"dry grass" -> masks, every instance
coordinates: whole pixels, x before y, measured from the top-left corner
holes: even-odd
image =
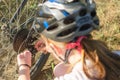
[[[97,9],[98,15],[100,19],[100,29],[99,31],[95,31],[91,34],[93,34],[95,39],[99,39],[104,41],[108,44],[109,48],[113,50],[118,49],[120,50],[120,0],[96,0],[97,5]],[[15,61],[16,57],[17,54],[12,50],[11,45],[7,39],[8,38],[5,38],[0,29],[0,35],[1,33],[0,40],[0,64],[3,64],[1,65],[0,66],[0,78],[2,75],[6,75],[3,77],[7,77],[6,80],[15,80],[15,75],[17,76],[15,71],[16,65]],[[6,20],[10,18],[19,4],[17,1],[13,0],[2,0],[2,2],[0,2],[0,18],[6,17],[5,18],[4,20]],[[17,19],[16,25],[19,26],[18,20],[19,21],[21,21],[22,18],[24,20],[29,17],[34,13],[32,12],[35,6],[36,7],[33,3],[36,3],[37,0],[31,0],[27,5],[27,7],[23,10],[22,14],[21,14],[19,19]],[[43,74],[45,75],[44,78],[45,80],[47,76],[47,80],[52,78],[51,73],[52,73],[51,70],[46,71],[48,72],[44,71]],[[0,28],[3,23],[0,22]],[[29,6],[29,4],[33,4],[34,5],[30,6]],[[5,55],[1,53],[3,53],[4,51]],[[15,2],[13,3],[12,3],[13,1]],[[9,7],[10,5],[12,7]],[[51,64],[48,65],[51,66]],[[17,0],[19,1],[21,0]],[[8,13],[9,11],[9,15]],[[9,3],[9,6],[8,5]],[[11,57],[13,58],[10,58]],[[8,62],[9,61],[11,62]]]
[[[108,0],[110,1],[106,0],[96,0],[97,5],[97,9],[98,15],[100,19],[100,30],[98,32],[94,32],[94,34],[93,34],[95,38],[102,40],[106,42],[110,48],[115,50],[116,49],[120,49],[120,36],[119,38],[120,34],[120,14],[119,16],[120,12],[120,1],[118,0]]]

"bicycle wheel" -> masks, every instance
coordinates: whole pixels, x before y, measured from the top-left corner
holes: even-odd
[[[13,42],[13,47],[15,51],[19,53],[20,52],[27,48],[28,48],[28,44],[22,45],[22,48],[18,48],[21,46],[26,39],[26,38],[29,34],[30,29],[32,21],[35,19],[31,18],[35,16],[36,6],[36,5],[38,2],[34,0],[29,1],[29,2],[28,4],[28,0],[2,0],[0,3],[1,4],[0,9],[0,18],[1,18],[0,22],[1,22],[6,25],[3,27],[1,27],[5,29],[0,30],[0,34],[2,31],[4,34],[4,35],[1,39],[5,37],[7,37],[6,41],[7,40],[8,42],[10,38],[10,41],[7,46],[11,45]],[[40,53],[36,53],[38,54],[38,56],[35,61],[31,69],[31,73],[30,71],[31,76],[31,80],[35,80],[35,78],[40,71],[41,73],[41,70],[46,62],[49,56],[49,54]],[[10,57],[4,62],[6,63],[8,59],[8,62],[10,63],[5,64],[1,67],[1,65],[0,68],[1,68],[0,70],[1,72],[2,68],[4,68],[6,73],[7,71],[8,66],[12,66],[17,65],[12,60],[16,60],[13,58],[16,58],[17,54],[11,54],[12,51],[13,53],[12,47],[11,49],[7,49],[6,46],[5,47],[1,47],[3,48],[9,52],[11,53],[8,54],[8,53],[4,55],[7,55],[7,57]],[[13,80],[14,78],[13,79],[9,77],[14,77],[17,75],[12,75],[4,79],[7,80],[11,80],[9,79]],[[29,39],[29,43],[34,39],[30,36],[28,37],[32,39]],[[4,74],[4,72],[0,74],[6,75],[4,77],[10,73],[8,73]],[[11,65],[11,64],[10,60],[11,61],[15,64],[13,65]],[[30,46],[30,49],[33,48],[33,44],[31,48]],[[16,73],[14,69],[14,72],[11,74]],[[33,52],[35,51],[34,49]],[[29,21],[28,19],[29,17]],[[24,32],[24,36],[23,34]],[[3,35],[2,33],[1,35]],[[2,45],[4,45],[3,43]]]
[[[36,37],[28,36],[29,34],[29,30],[24,28],[24,29],[19,30],[15,36],[13,43],[13,47],[15,51],[19,53],[20,52],[25,51],[23,50],[28,49],[30,52],[31,50],[31,52],[33,56],[34,59],[34,56],[37,56],[33,62],[33,64],[30,72],[31,80],[37,80],[37,77],[40,76],[39,74],[44,66],[50,54],[48,53],[44,54],[46,53],[37,52],[35,48],[34,49],[34,45],[31,44],[37,39]]]

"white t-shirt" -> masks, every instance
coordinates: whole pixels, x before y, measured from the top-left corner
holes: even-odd
[[[81,61],[77,63],[74,67],[70,73],[63,75],[60,76],[55,78],[54,80],[92,80],[86,76],[84,72],[82,67],[83,65]],[[120,55],[120,51],[113,51],[114,53]],[[63,63],[59,63],[58,66],[61,65],[65,64]],[[88,60],[87,62],[90,64],[90,62]],[[99,75],[99,73],[95,72],[95,73]],[[61,71],[62,73],[62,68]],[[57,68],[56,69],[57,71]],[[54,71],[55,71],[55,70],[54,69]]]

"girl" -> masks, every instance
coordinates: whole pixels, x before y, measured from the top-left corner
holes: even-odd
[[[40,45],[41,44],[36,44],[35,46],[37,50],[44,50],[49,52],[53,54],[60,62],[60,63],[56,65],[53,72],[55,77],[54,80],[119,80],[120,78],[120,59],[119,52],[111,52],[105,44],[101,41],[97,40],[93,40],[90,35],[90,32],[94,30],[99,28],[99,20],[96,13],[96,9],[95,2],[92,0],[48,0],[44,4],[43,3],[39,13],[39,17],[43,18],[39,28],[41,29],[42,27],[43,31],[41,33],[41,37],[43,41],[41,41],[45,43],[45,48],[43,49],[39,49],[38,45]],[[30,80],[30,76],[29,72],[31,65],[31,53],[28,51],[24,51],[23,53],[19,54],[17,58],[19,67],[19,71],[20,75],[18,79],[19,80]]]

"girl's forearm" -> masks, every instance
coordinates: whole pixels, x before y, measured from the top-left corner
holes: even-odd
[[[30,68],[29,68],[25,66],[21,66],[19,69],[19,76],[18,80],[30,80]]]

